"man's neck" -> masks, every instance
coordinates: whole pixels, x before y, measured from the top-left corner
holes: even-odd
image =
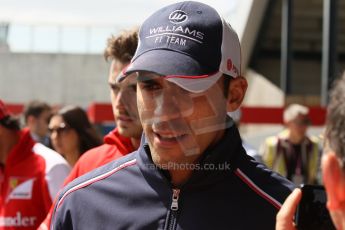
[[[76,152],[70,152],[72,153],[65,154],[65,158],[67,162],[68,162],[71,167],[73,167],[76,163],[78,160],[80,156],[80,155],[79,151],[74,151]]]
[[[44,140],[45,136],[43,136],[43,137],[33,132],[30,132],[33,139],[37,142],[42,142],[40,141]]]
[[[303,141],[305,137],[301,137],[293,135],[290,133],[288,137],[288,140],[293,144],[298,145],[296,144],[301,144]]]
[[[204,156],[205,152],[205,150],[202,151],[204,152],[195,155],[195,156],[189,159],[187,163],[181,163],[184,165],[182,165],[180,169],[173,170],[169,170],[169,171],[171,178],[171,182],[174,186],[179,187],[187,182],[192,175],[193,174],[193,170],[191,169],[197,169],[196,164],[200,163],[200,159]],[[207,147],[209,148],[214,148],[224,136],[225,132],[225,129],[218,131],[214,138],[213,142]],[[189,165],[190,167],[187,166]]]
[[[193,172],[192,170],[171,170],[169,171],[171,178],[171,183],[172,183],[174,187],[180,187],[188,181],[188,180],[191,176]]]

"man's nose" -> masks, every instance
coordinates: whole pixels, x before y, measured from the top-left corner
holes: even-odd
[[[159,96],[160,97],[155,98],[155,102],[156,106],[155,107],[154,116],[157,116],[163,119],[165,118],[168,119],[175,119],[181,117],[185,117],[191,114],[193,109],[193,105],[192,100],[188,96],[182,95],[177,92],[174,90],[167,90]]]
[[[117,93],[115,101],[118,108],[122,108],[121,107],[125,108],[127,104],[130,99],[131,96],[134,96],[127,91],[129,90],[119,90],[119,92]]]
[[[53,130],[52,132],[51,130],[50,137],[52,140],[57,138],[57,134],[58,136],[57,131]]]

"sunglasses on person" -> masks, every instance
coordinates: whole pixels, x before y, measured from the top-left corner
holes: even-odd
[[[58,135],[60,135],[65,131],[69,129],[70,129],[70,127],[64,123],[61,123],[59,126],[51,128],[49,126],[49,129],[48,129],[50,133],[57,132]]]

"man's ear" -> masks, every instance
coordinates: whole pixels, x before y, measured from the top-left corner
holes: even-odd
[[[335,153],[333,152],[329,152],[322,157],[322,171],[323,181],[325,188],[327,192],[327,196],[328,200],[327,205],[330,210],[335,210],[340,208],[344,204],[345,200],[345,174]]]
[[[227,98],[227,110],[228,112],[232,112],[239,108],[244,98],[248,85],[247,81],[244,77],[240,76],[231,80],[229,86]]]

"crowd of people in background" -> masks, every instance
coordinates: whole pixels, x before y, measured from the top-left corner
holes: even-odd
[[[70,105],[57,108],[47,102],[37,100],[26,103],[20,120],[9,111],[5,101],[0,100],[0,229],[93,229],[98,225],[107,228],[116,224],[115,229],[141,228],[164,229],[170,226],[188,229],[222,228],[228,226],[237,229],[295,229],[293,216],[301,196],[300,190],[296,190],[289,196],[292,190],[302,184],[325,184],[329,200],[328,206],[337,229],[345,229],[345,213],[343,205],[345,194],[343,169],[343,128],[345,120],[342,100],[345,94],[345,75],[334,88],[329,109],[324,143],[317,137],[308,135],[308,128],[311,124],[308,107],[300,104],[288,104],[283,113],[284,131],[266,138],[259,149],[255,149],[242,140],[237,129],[241,119],[240,105],[246,92],[247,84],[240,72],[240,56],[235,47],[240,47],[236,32],[209,6],[195,2],[184,2],[170,5],[158,11],[146,20],[140,29],[127,30],[108,39],[104,55],[110,65],[108,79],[99,79],[109,85],[111,102],[114,118],[114,129],[103,137],[91,122],[83,108]],[[164,33],[149,37],[151,27],[167,26],[171,13],[181,9],[190,17],[185,26],[199,29],[203,35],[210,33],[207,41],[188,48],[173,44],[167,51]],[[190,165],[197,162],[199,168],[209,164],[230,164],[229,171],[221,170],[206,171],[191,169],[170,169],[171,163]],[[235,216],[242,212],[250,215],[255,221],[244,222]],[[199,17],[206,17],[210,23],[206,25],[198,23]],[[215,64],[203,59],[213,54]],[[182,199],[184,212],[180,214],[178,205]],[[217,217],[207,214],[209,210],[217,210]],[[196,204],[203,201],[204,210],[197,209]],[[201,80],[206,76],[212,80],[208,82]],[[231,52],[217,52],[229,48]],[[224,36],[230,37],[227,41],[222,40]],[[193,39],[202,39],[200,34]],[[325,157],[322,149],[327,149]],[[282,204],[282,209],[275,218]]]

